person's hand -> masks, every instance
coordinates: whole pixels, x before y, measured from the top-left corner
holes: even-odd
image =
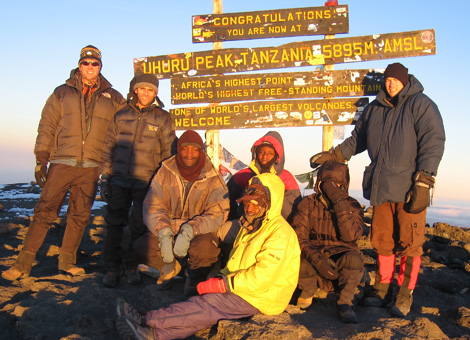
[[[108,180],[109,177],[105,178],[104,176],[101,176],[100,185],[100,193],[101,199],[108,204],[111,198],[111,186]]]
[[[425,210],[428,206],[430,202],[430,189],[433,188],[435,182],[435,178],[431,175],[425,171],[420,171],[415,174],[413,185],[410,190],[406,196],[404,208],[408,213],[417,214]]]
[[[211,278],[207,280],[202,282],[200,282],[197,286],[197,290],[200,295],[206,294],[209,293],[226,293],[227,289],[226,288],[225,281],[221,278]]]
[[[173,247],[173,237],[174,235],[172,231],[169,227],[165,227],[158,232],[159,243],[159,247],[160,247],[163,259],[163,263],[164,262],[168,264],[174,262]]]
[[[326,180],[328,181],[321,182],[319,188],[320,186],[321,193],[323,193],[333,205],[345,199],[347,199],[348,196],[346,192],[332,180]]]
[[[42,188],[43,188],[47,179],[47,165],[49,160],[50,154],[48,151],[37,151],[36,154],[35,178],[38,185]]]
[[[321,165],[329,161],[345,162],[345,160],[341,153],[339,144],[334,148],[329,151],[325,151],[318,153],[314,155],[310,158],[310,164],[311,168],[315,169],[319,167]]]
[[[322,277],[329,280],[334,280],[338,278],[338,271],[330,265],[329,261],[326,257],[322,256],[322,257],[318,259],[318,261],[313,264],[315,268]]]
[[[187,255],[190,245],[190,243],[194,236],[193,235],[193,227],[189,224],[186,223],[181,226],[180,232],[177,236],[175,242],[173,250],[174,254],[178,257],[184,257]]]
[[[47,165],[43,164],[37,164],[35,168],[35,178],[38,185],[42,188],[44,187],[47,177]]]

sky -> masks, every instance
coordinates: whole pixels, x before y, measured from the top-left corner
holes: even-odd
[[[103,63],[102,74],[126,97],[133,74],[133,58],[188,52],[212,50],[212,43],[193,44],[191,36],[191,16],[213,13],[212,0],[187,1],[160,1],[136,2],[116,0],[88,2],[68,1],[1,1],[2,19],[0,23],[0,70],[2,75],[0,85],[0,184],[30,182],[33,178],[35,162],[33,151],[41,111],[47,98],[58,85],[63,84],[77,65],[81,48],[91,43],[101,50]],[[470,0],[458,0],[450,2],[433,0],[421,1],[398,0],[385,2],[372,0],[353,0],[339,3],[349,5],[349,33],[335,35],[339,38],[430,29],[435,29],[437,52],[434,56],[404,58],[335,65],[335,69],[367,69],[384,68],[391,62],[402,62],[423,85],[425,93],[436,102],[443,117],[447,140],[444,154],[437,177],[435,198],[443,200],[448,199],[469,200],[470,184],[468,173],[470,166],[470,154],[466,140],[470,124],[470,107],[467,103],[469,74],[468,59],[470,48],[466,34],[470,28],[468,16],[470,12]],[[309,158],[322,150],[322,127],[292,127],[275,129],[220,130],[220,143],[243,162],[250,163],[250,149],[254,141],[270,130],[277,130],[284,139],[286,158],[285,168],[296,175],[310,171]],[[287,8],[316,7],[323,6],[325,1],[292,0],[288,2],[276,0],[224,0],[223,13],[245,12]],[[278,46],[289,42],[321,39],[325,36],[307,36],[309,37],[277,38],[224,42],[223,48]],[[360,190],[364,168],[370,163],[365,152],[352,158],[349,164],[351,171],[351,190]],[[170,80],[160,80],[159,95],[167,110],[182,106],[170,104]],[[347,126],[345,136],[349,136],[353,126]],[[308,67],[301,67],[297,71],[313,71]],[[203,137],[205,131],[198,131]],[[335,145],[342,141],[335,139]]]

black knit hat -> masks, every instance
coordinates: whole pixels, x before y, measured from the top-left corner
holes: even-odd
[[[144,87],[148,87],[152,89],[157,93],[158,93],[159,80],[157,79],[155,75],[151,74],[142,74],[134,77],[134,78],[131,82],[131,92],[135,91],[137,88]]]
[[[80,58],[78,63],[80,64],[81,61],[85,59],[94,59],[100,62],[100,64],[102,64],[101,59],[101,51],[97,48],[91,45],[89,45],[81,49],[80,56]]]
[[[403,85],[404,86],[406,86],[409,80],[408,69],[405,67],[400,63],[395,63],[388,65],[384,73],[384,79],[391,77],[396,79],[400,81]]]

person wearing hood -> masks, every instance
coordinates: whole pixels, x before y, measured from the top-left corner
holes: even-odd
[[[141,260],[146,264],[159,270],[160,275],[157,281],[157,289],[164,290],[171,288],[173,278],[185,267],[186,282],[184,289],[185,294],[192,295],[196,293],[196,286],[198,282],[205,280],[218,261],[220,251],[218,239],[216,233],[228,216],[229,204],[227,187],[219,172],[215,170],[214,166],[203,150],[204,144],[198,133],[189,129],[181,135],[177,143],[177,153],[162,163],[161,167],[151,181],[150,188],[144,200],[143,213],[145,223],[148,229],[146,233],[136,240],[133,246]]]
[[[226,267],[221,270],[219,275],[197,284],[198,295],[186,301],[173,304],[168,307],[142,313],[135,307],[119,298],[116,303],[118,318],[116,323],[118,331],[123,338],[149,339],[182,339],[215,324],[222,319],[239,319],[261,313],[268,315],[275,315],[283,312],[287,307],[297,285],[300,262],[300,250],[297,237],[294,231],[281,215],[284,192],[284,185],[278,176],[270,173],[264,173],[252,178],[243,196],[238,201],[244,205],[244,212],[240,223],[242,227],[237,235],[231,255]]]
[[[299,288],[301,292],[296,304],[302,308],[309,307],[318,288],[328,292],[333,288],[337,294],[337,308],[342,321],[346,323],[353,323],[357,322],[353,303],[355,291],[362,279],[364,272],[364,266],[359,249],[356,242],[363,234],[363,210],[358,201],[348,195],[349,182],[349,171],[347,165],[333,161],[328,161],[319,168],[315,188],[315,193],[306,197],[299,203],[293,219],[292,226],[297,234],[302,254],[299,279]]]
[[[377,265],[375,282],[372,294],[364,299],[363,304],[374,306],[384,306],[394,279],[396,257],[400,257],[400,269],[397,280],[399,290],[390,312],[396,316],[403,317],[409,313],[412,303],[412,294],[417,282],[423,248],[426,220],[426,209],[430,201],[430,192],[433,187],[439,164],[444,153],[445,135],[443,122],[437,105],[423,93],[423,86],[401,63],[394,63],[387,66],[384,75],[386,84],[379,92],[375,100],[367,106],[356,124],[351,136],[332,150],[319,153],[313,156],[310,161],[312,168],[332,159],[340,161],[349,160],[352,156],[367,150],[371,161],[370,165],[366,167],[363,179],[363,194],[373,207],[373,214],[371,228],[371,243],[377,253]]]
[[[100,168],[100,189],[102,199],[107,203],[105,219],[107,226],[107,232],[104,248],[104,259],[107,269],[107,273],[102,282],[106,287],[115,287],[123,273],[123,264],[121,244],[124,226],[129,225],[130,239],[124,264],[128,283],[133,284],[142,282],[137,268],[138,264],[137,258],[132,246],[133,242],[147,231],[142,214],[142,206],[151,179],[155,172],[159,168],[162,161],[170,157],[172,153],[172,145],[176,138],[170,114],[161,108],[161,102],[157,99],[159,81],[154,75],[145,74],[135,76],[130,83],[130,89],[127,106],[117,113],[111,123],[107,132]]]
[[[99,173],[98,169],[102,154],[106,131],[115,113],[125,106],[125,100],[119,92],[113,89],[111,85],[101,74],[102,62],[101,51],[91,44],[81,49],[77,68],[71,71],[70,78],[62,85],[56,88],[44,106],[38,128],[38,133],[34,150],[36,158],[35,176],[37,183],[42,189],[41,195],[34,209],[34,214],[23,243],[23,247],[14,265],[2,273],[2,277],[12,281],[29,275],[37,253],[54,221],[56,220],[68,193],[69,205],[67,211],[67,222],[58,261],[58,270],[69,275],[80,275],[85,273],[84,269],[76,266],[76,254],[89,219],[96,194]]]
[[[268,133],[256,141],[251,148],[252,160],[248,168],[242,169],[230,178],[227,184],[229,192],[230,202],[230,212],[228,220],[220,230],[219,235],[225,246],[229,249],[240,228],[238,220],[243,213],[243,206],[238,204],[237,200],[241,197],[251,178],[262,173],[272,173],[278,176],[284,184],[285,190],[281,214],[290,223],[292,214],[296,205],[300,202],[301,198],[300,190],[297,182],[294,177],[288,170],[284,169],[285,156],[283,140],[279,133],[275,131],[269,131]]]

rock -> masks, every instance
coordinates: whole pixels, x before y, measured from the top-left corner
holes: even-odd
[[[460,326],[468,328],[470,331],[470,308],[464,307],[460,307],[458,310],[459,317],[457,321]]]
[[[219,321],[217,329],[217,334],[212,340],[257,340],[261,339],[266,340],[276,340],[280,339],[287,340],[292,340],[311,339],[312,335],[306,327],[294,321],[288,313],[285,312],[278,315],[272,316],[258,314],[247,320],[225,320]]]

